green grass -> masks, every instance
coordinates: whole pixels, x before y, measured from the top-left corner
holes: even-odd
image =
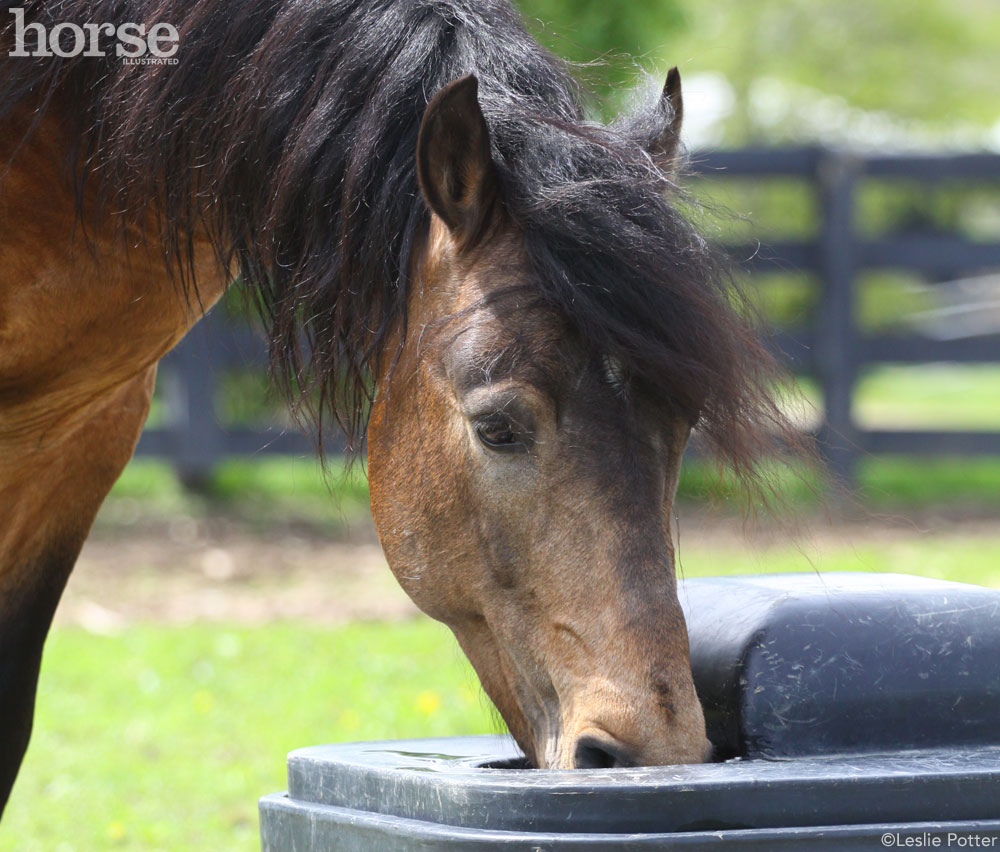
[[[858,380],[853,413],[858,425],[864,428],[901,429],[998,430],[1000,424],[1000,367],[992,365],[969,365],[935,364],[915,366],[889,365],[864,370]],[[812,380],[803,379],[798,382],[805,401],[814,411],[821,406],[819,386]]]
[[[871,458],[862,460],[858,471],[859,497],[865,505],[873,509],[893,509],[915,507],[939,506],[954,510],[970,509],[991,512],[1000,508],[1000,458],[990,457],[975,459],[933,458],[903,458]]]
[[[393,624],[359,624],[333,630],[281,623],[255,628],[202,625],[183,627],[140,626],[113,637],[94,636],[76,628],[55,630],[47,644],[38,700],[34,738],[0,830],[2,852],[90,852],[104,850],[258,850],[256,800],[260,795],[285,788],[284,755],[293,748],[323,742],[496,731],[489,705],[448,630],[426,619]]]
[[[801,542],[758,548],[751,547],[742,542],[715,543],[692,536],[681,536],[677,559],[678,575],[686,577],[765,573],[850,571],[908,573],[940,579],[955,580],[1000,588],[1000,536],[926,535],[913,528],[908,535],[905,527],[901,527],[898,536],[887,537],[884,541],[864,541],[860,544],[851,543],[849,533],[842,544],[813,544],[806,535]]]
[[[975,429],[1000,430],[1000,367],[991,365],[969,365],[961,366],[940,364],[915,366],[887,366],[866,372],[859,383],[855,415],[860,425],[867,427],[892,428]]]
[[[271,524],[277,521],[290,520],[328,527],[333,533],[368,514],[368,489],[363,462],[359,461],[348,469],[339,458],[332,458],[325,473],[315,458],[267,457],[258,459],[230,459],[219,465],[205,495],[185,491],[167,462],[144,458],[134,459],[119,478],[102,510],[99,523],[129,523],[139,518],[155,518],[175,513],[202,515],[209,511],[234,513],[250,526]]]
[[[318,498],[352,506],[360,503],[367,504],[367,486],[363,464],[359,462],[347,469],[340,459],[332,459],[325,474],[317,460],[291,457],[267,457],[253,460],[228,460],[220,464],[214,475],[208,496],[223,503],[264,497],[292,502],[312,500]],[[111,497],[161,501],[164,507],[175,505],[186,497],[185,492],[167,464],[138,457],[126,469],[113,488]]]
[[[1000,457],[972,458],[864,457],[858,463],[856,499],[858,509],[866,511],[905,511],[926,508],[945,508],[953,514],[965,513],[978,514],[1000,508]],[[746,491],[731,474],[718,472],[714,466],[695,461],[685,464],[677,491],[679,501],[708,502],[740,512],[746,504]],[[767,471],[773,488],[774,506],[778,512],[822,509],[824,488],[822,479],[813,471],[803,467],[774,463]]]

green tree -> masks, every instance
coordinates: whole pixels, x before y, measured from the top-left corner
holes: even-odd
[[[903,132],[932,137],[939,142],[969,141],[970,134],[1000,125],[1000,5],[994,0],[656,0],[615,3],[590,0],[520,0],[527,19],[546,22],[534,30],[554,51],[580,62],[611,55],[613,67],[596,73],[598,82],[606,91],[620,86],[634,71],[617,56],[628,56],[661,73],[676,63],[687,77],[707,70],[724,75],[734,93],[734,108],[726,127],[726,141],[731,143],[821,136],[830,132],[852,133],[861,122],[843,122],[846,114],[893,123]]]
[[[632,0],[626,3],[616,3],[605,0],[523,0],[519,4],[529,27],[538,39],[557,54],[579,64],[579,73],[605,96],[612,95],[623,87],[634,84],[638,65],[651,70],[662,64],[663,50],[686,26],[685,0]]]

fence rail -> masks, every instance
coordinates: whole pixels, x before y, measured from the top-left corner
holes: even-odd
[[[858,190],[866,181],[899,182],[935,187],[952,183],[1000,186],[1000,154],[871,156],[817,148],[741,150],[703,153],[693,157],[693,170],[709,183],[740,179],[764,182],[781,177],[806,181],[814,190],[820,225],[811,240],[775,240],[761,245],[732,246],[731,255],[742,260],[751,273],[803,271],[818,278],[821,296],[811,326],[780,332],[775,341],[795,371],[815,376],[821,386],[823,406],[819,440],[833,473],[849,483],[860,454],[1000,454],[1000,432],[917,430],[864,430],[851,417],[859,370],[870,364],[942,362],[973,363],[1000,362],[1000,333],[937,340],[917,333],[869,334],[857,321],[857,280],[861,273],[873,270],[901,270],[935,282],[1000,268],[1000,242],[977,242],[952,232],[903,232],[873,238],[859,233],[855,223]],[[248,328],[229,324],[218,311],[210,313],[164,361],[162,373],[168,388],[166,425],[144,431],[137,452],[169,458],[187,483],[202,483],[219,460],[225,456],[312,452],[312,443],[304,434],[279,428],[226,428],[215,415],[218,379],[226,368],[266,365],[266,344]]]

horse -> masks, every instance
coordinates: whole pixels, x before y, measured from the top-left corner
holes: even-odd
[[[158,361],[231,285],[242,288],[266,327],[273,375],[298,415],[321,437],[334,427],[367,456],[373,518],[390,568],[419,608],[451,629],[531,767],[591,768],[698,762],[711,757],[677,595],[670,521],[681,461],[690,436],[750,483],[785,423],[773,394],[774,363],[725,263],[694,227],[679,182],[683,106],[679,73],[610,124],[591,119],[590,96],[568,65],[538,45],[508,0],[27,0],[0,25],[0,681],[0,797],[6,802],[28,742],[43,642],[65,583],[100,504],[131,456],[148,410]]]

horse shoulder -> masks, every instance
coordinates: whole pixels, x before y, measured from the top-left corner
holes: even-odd
[[[226,285],[207,240],[198,239],[195,245],[199,295],[186,298],[178,281],[168,273],[162,248],[133,229],[100,214],[95,199],[87,193],[79,207],[71,168],[73,143],[55,108],[45,114],[31,136],[24,137],[32,112],[20,107],[0,123],[0,355],[0,648],[0,812],[8,795],[28,740],[42,645],[63,588],[100,505],[131,456],[148,412],[157,362],[219,296]]]

